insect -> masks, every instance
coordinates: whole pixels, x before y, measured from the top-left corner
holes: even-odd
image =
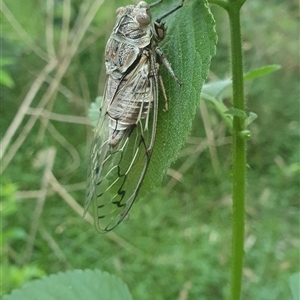
[[[151,8],[164,0],[159,0],[149,5],[144,0],[135,5],[129,5],[125,7],[119,7],[116,11],[117,20],[106,46],[105,57],[107,79],[100,111],[99,119],[95,129],[94,136],[91,147],[85,207],[85,215],[92,201],[94,205],[94,212],[95,226],[101,231],[109,231],[116,227],[125,217],[134,203],[140,189],[149,164],[155,140],[158,109],[158,88],[159,82],[165,99],[165,106],[167,110],[167,98],[159,71],[160,63],[164,64],[175,81],[179,82],[170,64],[157,44],[165,37],[166,29],[162,20],[183,6],[184,0],[180,4],[164,14],[153,23],[151,19]]]

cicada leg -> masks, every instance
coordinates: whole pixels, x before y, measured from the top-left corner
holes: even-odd
[[[165,102],[165,107],[164,111],[168,111],[168,100],[165,88],[162,77],[161,75],[157,76],[159,77],[159,81],[162,91]]]
[[[155,50],[157,54],[162,62],[166,67],[172,77],[177,84],[182,85],[179,80],[174,71],[171,65],[167,59],[164,55],[164,54],[161,48],[160,47],[156,47]]]

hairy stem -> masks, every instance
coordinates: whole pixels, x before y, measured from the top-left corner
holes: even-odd
[[[245,129],[245,119],[239,116],[234,116],[233,121],[233,144],[232,148],[233,190],[232,240],[232,270],[231,279],[230,300],[238,300],[241,296],[242,275],[244,252],[244,233],[245,211],[246,155],[246,140],[240,135],[241,131]],[[244,100],[243,64],[242,46],[240,17],[240,10],[244,1],[232,0],[229,3],[228,11],[230,23],[231,47],[231,60],[233,88],[233,108],[244,111],[245,107]]]

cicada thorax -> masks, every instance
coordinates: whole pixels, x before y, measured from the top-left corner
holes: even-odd
[[[120,68],[119,71],[122,72],[129,68],[140,53],[141,50],[150,45],[153,34],[152,26],[148,26],[151,22],[150,8],[148,4],[144,2],[140,2],[139,4],[122,7],[117,9],[117,15],[118,19],[106,46],[106,63],[107,73],[110,74],[112,65],[107,65],[110,61],[115,63],[115,67]]]

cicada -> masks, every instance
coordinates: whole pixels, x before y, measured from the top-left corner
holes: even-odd
[[[155,140],[158,110],[158,98],[159,82],[164,96],[167,110],[167,99],[162,80],[159,74],[159,67],[161,63],[165,65],[173,78],[179,82],[163,52],[157,45],[165,38],[166,29],[162,20],[183,6],[184,0],[177,6],[152,22],[151,17],[151,8],[163,1],[161,0],[148,5],[144,0],[135,5],[129,5],[125,7],[119,7],[116,11],[117,20],[106,46],[105,55],[105,61],[107,78],[98,122],[96,126],[91,148],[85,208],[85,214],[91,202],[94,202],[94,217],[96,227],[101,231],[109,231],[116,227],[124,218],[131,208],[139,192],[149,164]]]

